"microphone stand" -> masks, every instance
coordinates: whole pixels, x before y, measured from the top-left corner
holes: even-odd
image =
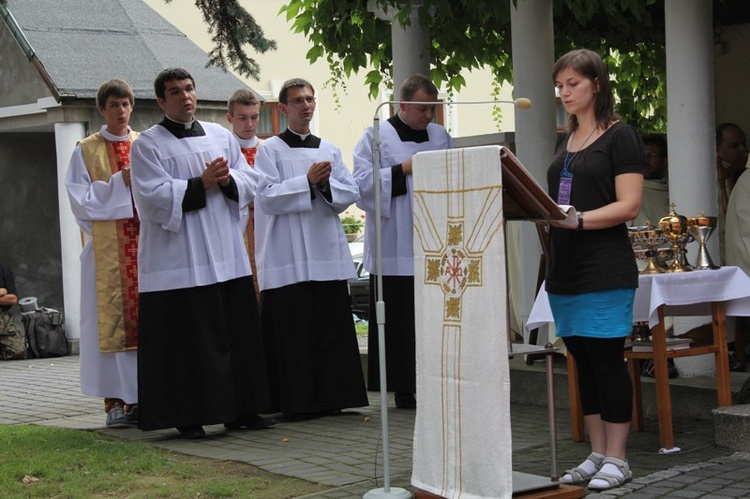
[[[491,101],[442,102],[432,101],[384,101],[377,106],[374,114],[372,127],[373,131],[372,145],[373,157],[373,174],[375,205],[376,266],[376,318],[378,331],[380,396],[381,410],[381,436],[383,444],[383,459],[384,487],[369,490],[362,498],[366,499],[389,498],[407,499],[411,497],[410,493],[402,488],[390,488],[390,477],[387,398],[386,354],[385,343],[385,304],[383,300],[382,275],[382,238],[380,167],[380,111],[383,106],[394,104],[423,104],[432,106],[441,105],[470,104],[489,104],[510,103],[515,104],[522,109],[528,109],[531,105],[531,101],[527,98],[518,98],[512,101],[499,100]]]

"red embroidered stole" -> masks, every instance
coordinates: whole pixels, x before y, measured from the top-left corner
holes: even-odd
[[[138,304],[137,253],[139,228],[140,224],[137,214],[133,206],[133,218],[97,221],[92,221],[92,241],[95,258],[99,338],[99,349],[103,352],[117,352],[136,349],[138,337],[137,328]],[[108,142],[98,133],[81,141],[82,150],[86,167],[93,181],[108,181],[112,175],[130,164],[130,147],[137,134],[133,132],[129,141]]]
[[[257,300],[260,301],[260,293],[258,285],[255,255],[254,228],[254,210],[251,205],[249,220],[244,235],[245,243],[250,261],[256,293]],[[254,168],[255,159],[258,145],[262,142],[262,139],[258,139],[258,143],[253,148],[240,148],[249,166]]]

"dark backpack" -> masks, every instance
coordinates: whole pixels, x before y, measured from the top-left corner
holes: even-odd
[[[0,310],[0,359],[6,360],[23,359],[27,359],[27,346],[23,321],[19,315],[11,312]]]
[[[68,351],[67,338],[65,334],[62,313],[56,310],[43,307],[32,312],[27,312],[23,314],[26,327],[26,335],[29,348],[29,357],[34,358],[40,358],[57,357],[67,355]]]

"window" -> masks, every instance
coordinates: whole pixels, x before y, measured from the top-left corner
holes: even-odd
[[[261,108],[258,129],[256,133],[259,138],[268,138],[278,134],[287,128],[287,119],[285,115],[279,111],[277,102],[265,102]]]

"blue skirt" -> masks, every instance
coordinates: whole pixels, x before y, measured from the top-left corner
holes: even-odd
[[[615,338],[627,336],[632,333],[633,313],[633,308],[635,289],[615,289],[611,290],[574,295],[548,294],[549,303],[555,322],[556,336],[561,337],[578,336],[600,338]]]

